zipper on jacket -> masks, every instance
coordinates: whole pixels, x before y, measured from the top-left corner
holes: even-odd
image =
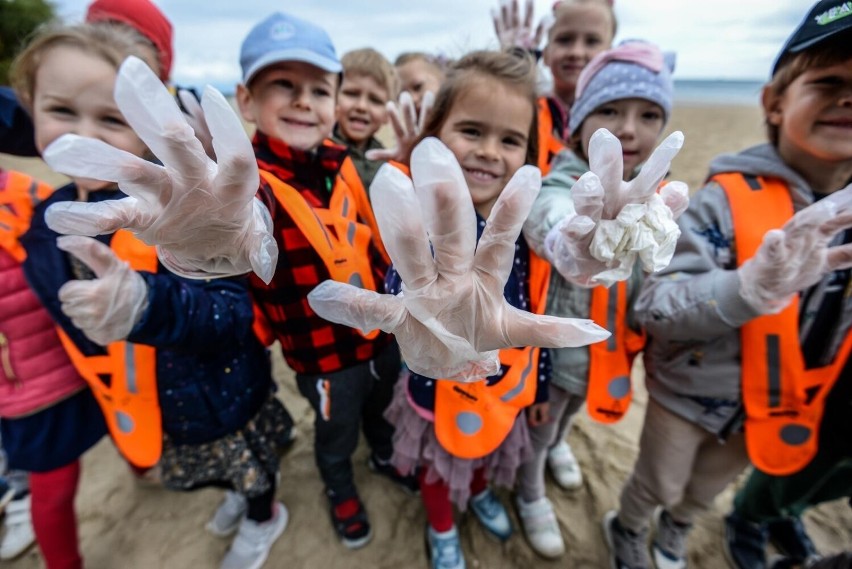
[[[14,383],[16,387],[20,387],[21,384],[17,377],[11,364],[11,351],[8,339],[4,333],[0,332],[0,362],[2,362],[2,366],[8,380]]]

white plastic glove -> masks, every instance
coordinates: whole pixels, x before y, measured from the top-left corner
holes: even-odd
[[[753,308],[763,314],[774,314],[784,309],[797,293],[821,281],[826,274],[833,271],[852,267],[852,244],[829,247],[830,242],[839,231],[852,227],[852,184],[843,189],[796,213],[782,228],[768,231],[754,256],[746,261],[738,270],[740,278],[740,294]]]
[[[492,9],[491,14],[495,31],[502,50],[517,47],[526,50],[536,50],[540,44],[545,32],[545,20],[540,21],[533,32],[533,21],[534,17],[533,0],[526,0],[525,13],[522,21],[520,16],[519,1],[515,0],[501,2],[499,10]]]
[[[403,292],[397,296],[378,293],[327,280],[307,295],[311,307],[324,319],[369,331],[378,328],[395,335],[409,369],[427,377],[473,381],[499,372],[498,349],[514,346],[577,347],[605,339],[611,334],[588,320],[536,315],[513,308],[504,299],[503,290],[512,268],[516,241],[541,185],[539,169],[525,165],[512,178],[493,207],[481,238],[477,246],[475,210],[461,169],[452,152],[437,139],[428,137],[413,150],[411,162],[412,180],[390,165],[381,167],[371,187],[377,221],[395,267],[403,282]]]
[[[118,258],[109,247],[91,237],[73,236],[62,236],[57,239],[58,248],[75,256],[92,270],[97,278],[90,280],[73,280],[66,283],[59,289],[58,295],[63,313],[92,341],[103,346],[126,339],[141,317],[148,303],[148,288],[145,280],[124,261]]]
[[[212,135],[207,125],[203,110],[199,101],[196,97],[194,93],[187,89],[183,89],[177,88],[177,95],[185,111],[184,115],[187,121],[193,129],[196,137],[201,143],[208,157],[215,161],[216,157],[215,151],[212,140]]]
[[[210,160],[173,98],[147,65],[132,56],[120,66],[115,89],[115,100],[124,117],[148,147],[165,165],[160,166],[112,147],[101,141],[70,135],[62,136],[45,150],[44,159],[54,170],[73,176],[116,182],[130,198],[96,203],[64,202],[52,205],[46,212],[46,222],[56,232],[89,235],[110,233],[120,228],[130,229],[147,244],[157,246],[160,259],[173,272],[191,278],[205,278],[238,275],[254,270],[266,283],[271,280],[277,260],[277,246],[272,235],[272,222],[268,210],[254,197],[259,185],[259,177],[252,147],[239,120],[221,93],[209,86],[205,88],[201,103],[219,163]]]
[[[589,146],[590,170],[577,181],[570,192],[576,212],[556,224],[546,236],[544,246],[546,255],[563,277],[576,284],[589,287],[599,285],[609,286],[615,282],[629,278],[637,258],[647,272],[659,271],[671,261],[680,232],[675,220],[688,207],[688,188],[683,182],[669,182],[658,191],[658,187],[669,169],[671,161],[683,145],[683,135],[679,131],[671,134],[652,153],[635,179],[629,182],[623,182],[623,156],[620,141],[605,128],[593,133]]]
[[[365,157],[369,160],[391,160],[406,163],[413,147],[423,130],[425,122],[434,103],[434,93],[427,91],[422,97],[419,117],[411,94],[405,90],[400,96],[399,105],[391,100],[387,104],[390,120],[396,139],[395,147],[388,149],[371,149],[366,152]]]

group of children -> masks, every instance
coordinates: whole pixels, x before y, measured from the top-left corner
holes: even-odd
[[[33,529],[48,568],[82,567],[73,506],[82,454],[108,432],[135,472],[156,466],[165,487],[180,490],[217,486],[227,493],[206,528],[216,535],[236,534],[222,568],[260,568],[288,523],[287,508],[276,500],[281,450],[292,441],[292,421],[275,394],[268,350],[275,339],[314,413],[314,451],[334,529],[346,547],[363,547],[372,537],[368,511],[358,494],[351,461],[362,429],[370,448],[368,467],[411,493],[420,493],[427,519],[427,554],[436,569],[466,567],[452,506],[470,510],[488,533],[503,541],[513,533],[511,518],[490,484],[516,488],[517,515],[531,547],[544,557],[561,557],[566,547],[545,488],[545,468],[567,489],[582,487],[582,473],[566,439],[575,416],[584,406],[594,420],[609,424],[623,417],[631,401],[631,362],[643,351],[649,399],[636,462],[615,510],[604,515],[604,535],[613,569],[684,568],[691,524],[750,463],[756,466],[726,521],[725,550],[734,568],[768,568],[765,546],[770,537],[792,564],[814,564],[818,556],[799,519],[806,507],[850,495],[848,419],[852,382],[845,366],[849,348],[849,189],[852,173],[852,16],[846,2],[820,0],[782,48],[762,97],[769,143],[714,160],[706,185],[691,200],[650,172],[669,165],[653,151],[672,112],[674,57],[643,41],[612,46],[617,21],[608,0],[566,0],[556,3],[542,58],[553,74],[553,95],[538,94],[535,58],[524,49],[472,52],[447,65],[421,53],[404,54],[393,66],[372,48],[338,56],[325,30],[298,18],[276,12],[253,27],[242,44],[236,102],[242,119],[256,127],[249,147],[225,101],[208,89],[189,126],[164,86],[171,60],[170,25],[148,0],[96,1],[88,24],[46,28],[19,55],[12,74],[17,97],[32,119],[33,133],[15,125],[15,138],[30,138],[52,166],[73,176],[71,184],[54,191],[16,173],[3,172],[0,323],[3,346],[0,428],[11,468],[29,472]],[[655,227],[653,251],[678,240],[670,265],[649,276],[644,253],[621,252],[630,270],[609,288],[593,280],[615,266],[589,252],[599,228],[632,214],[632,227]],[[374,135],[391,117],[401,88],[409,93],[409,120],[396,117],[399,145],[384,154]],[[338,297],[337,314],[308,296],[328,279],[361,289]],[[473,348],[476,377],[446,371],[465,346]],[[392,204],[383,188],[403,174],[413,179]],[[411,212],[409,238],[387,228],[398,212]],[[604,160],[601,128],[617,138],[621,155]],[[590,324],[569,339],[559,332],[581,324],[567,319],[590,319],[611,333],[608,339]],[[434,309],[449,302],[450,290],[474,321]],[[521,187],[533,179],[526,164],[546,172],[538,197]],[[686,210],[675,229],[660,230],[651,211],[670,221]],[[423,228],[415,220],[411,198],[422,204]],[[463,264],[478,242],[475,264]]]

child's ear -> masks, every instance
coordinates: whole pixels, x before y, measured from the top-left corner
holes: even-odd
[[[257,119],[254,113],[252,103],[252,95],[249,89],[243,84],[238,84],[236,90],[236,99],[241,116],[245,121],[253,124],[257,122]]]
[[[550,67],[550,57],[549,53],[550,43],[548,42],[545,46],[542,52],[542,60],[545,65],[545,66]]]
[[[783,116],[783,94],[779,94],[767,84],[762,88],[761,98],[765,119],[768,124],[775,126],[780,126]]]

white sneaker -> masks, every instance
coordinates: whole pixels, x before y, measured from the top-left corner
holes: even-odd
[[[35,543],[35,537],[31,522],[30,507],[30,494],[19,499],[11,501],[6,507],[5,528],[5,534],[0,545],[0,559],[9,560],[17,557],[22,554]]]
[[[517,509],[522,528],[532,549],[537,553],[547,558],[556,558],[565,553],[565,546],[551,502],[546,496],[530,503],[524,501],[520,496],[516,496]]]
[[[260,569],[266,560],[273,544],[286,528],[288,521],[288,511],[282,503],[276,502],[274,506],[274,514],[272,519],[260,523],[244,518],[239,525],[239,530],[231,546],[220,565],[220,569]]]
[[[223,499],[213,516],[205,526],[208,532],[218,537],[226,537],[234,533],[239,526],[240,522],[244,517],[248,507],[247,501],[244,495],[231,491],[226,491]]]
[[[559,486],[567,490],[574,490],[582,487],[583,479],[579,464],[569,444],[563,440],[548,451],[547,463],[554,478]]]

